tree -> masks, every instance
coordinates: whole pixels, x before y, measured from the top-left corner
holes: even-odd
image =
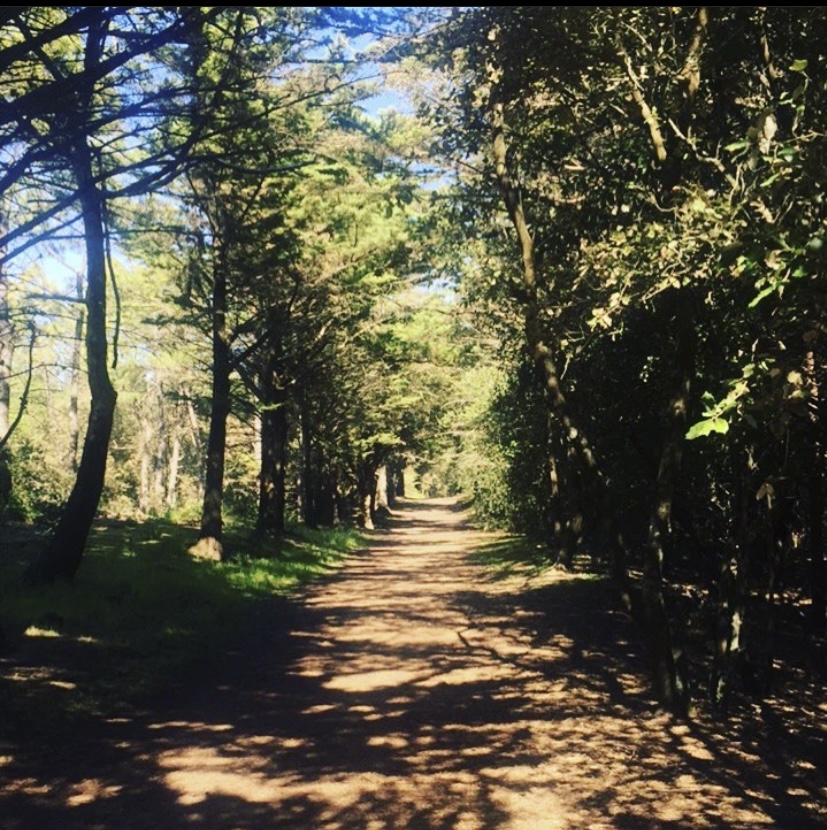
[[[29,573],[35,582],[72,577],[80,564],[87,537],[102,492],[116,397],[108,372],[106,323],[108,226],[111,199],[143,193],[178,173],[192,136],[170,143],[158,130],[166,108],[177,103],[185,90],[163,85],[161,67],[152,60],[162,48],[181,39],[190,27],[214,15],[215,11],[185,10],[180,13],[153,9],[102,7],[74,9],[20,9],[6,19],[0,67],[10,82],[11,95],[0,108],[0,122],[5,159],[0,191],[10,210],[22,204],[31,190],[46,182],[47,205],[34,214],[23,209],[0,243],[8,259],[79,222],[86,252],[86,341],[88,374],[92,403],[76,482],[53,538]]]
[[[492,137],[491,176],[499,191],[517,239],[520,262],[523,323],[528,354],[543,375],[550,415],[559,425],[581,470],[582,490],[579,500],[597,504],[597,520],[606,526],[601,538],[611,554],[612,572],[630,609],[634,609],[627,582],[625,548],[614,517],[604,471],[586,430],[572,408],[564,391],[553,349],[547,340],[550,333],[544,325],[539,283],[549,278],[538,267],[537,247],[538,233],[530,227],[532,220],[527,210],[521,180],[524,175],[516,165],[521,156],[509,145],[507,111],[522,118],[525,88],[511,78],[513,73],[526,85],[537,84],[536,94],[547,95],[554,102],[557,90],[548,88],[532,74],[534,67],[521,66],[509,49],[516,28],[521,44],[526,32],[573,40],[570,29],[563,29],[561,21],[545,18],[542,29],[532,14],[520,9],[512,15],[497,16],[485,25],[488,33],[484,41],[475,45],[474,60],[481,89],[473,104],[488,115]],[[648,546],[640,617],[651,640],[660,694],[668,704],[680,707],[684,681],[677,676],[660,578],[660,551],[655,542]],[[547,462],[552,489],[553,511],[562,512],[557,461],[552,455]],[[581,509],[576,508],[566,524],[570,533],[556,541],[563,544],[579,531]],[[661,513],[666,502],[668,485],[665,481],[662,487]],[[652,523],[652,540],[657,538],[657,520]],[[672,470],[672,466],[664,463],[663,471]],[[552,83],[564,81],[557,75]]]
[[[499,315],[511,337],[521,328],[527,356],[537,367],[548,398],[546,474],[522,479],[546,483],[553,544],[567,560],[581,545],[610,558],[622,586],[626,562],[641,569],[643,579],[624,588],[650,639],[661,698],[681,710],[686,702],[685,681],[674,655],[682,638],[668,572],[705,581],[711,569],[720,610],[710,636],[723,645],[719,673],[733,677],[744,663],[764,664],[762,650],[771,637],[752,634],[753,657],[745,639],[745,613],[752,632],[773,617],[770,597],[792,548],[791,527],[810,526],[813,571],[821,573],[822,518],[799,524],[805,476],[793,474],[776,436],[794,440],[801,469],[812,470],[807,488],[817,503],[824,457],[811,429],[819,417],[817,352],[787,345],[817,343],[823,304],[808,292],[820,266],[818,173],[809,165],[820,118],[810,72],[821,63],[806,35],[824,26],[821,11],[800,18],[785,10],[681,8],[600,9],[521,7],[456,11],[454,24],[432,37],[454,73],[455,95],[431,116],[443,132],[442,151],[459,159],[459,228],[484,244],[485,256],[468,290],[487,304],[485,313]],[[501,242],[504,217],[514,238],[510,254]],[[714,566],[697,553],[703,549],[722,551]],[[813,401],[806,417],[800,404]],[[731,548],[714,542],[731,537]]]
[[[5,447],[10,428],[10,379],[14,346],[13,331],[10,319],[8,298],[9,286],[8,268],[5,262],[0,265],[0,441],[4,442],[0,450],[0,515],[6,506],[11,490],[11,480]],[[0,203],[0,234],[2,234],[5,223],[5,217]]]
[[[199,150],[200,159],[189,177],[192,202],[203,221],[197,255],[193,259],[193,281],[207,287],[211,337],[213,382],[203,510],[198,543],[192,550],[201,557],[222,558],[222,504],[227,421],[231,406],[230,373],[241,366],[240,356],[233,356],[234,343],[244,331],[248,336],[257,330],[256,312],[244,303],[244,294],[255,295],[257,283],[284,278],[277,266],[287,258],[279,237],[265,238],[264,233],[274,230],[272,218],[282,188],[277,177],[301,165],[307,150],[302,139],[285,130],[279,131],[277,120],[282,110],[288,111],[285,128],[293,127],[289,113],[294,103],[309,95],[319,94],[319,88],[308,92],[288,85],[276,86],[270,78],[278,66],[295,61],[302,30],[310,20],[299,10],[282,9],[263,20],[240,14],[228,40],[212,44],[212,60],[203,65],[204,73],[230,79],[230,86],[219,100],[213,101],[212,118],[236,127],[232,132],[210,138]],[[262,371],[266,382],[260,391],[266,397],[263,424],[267,444],[266,461],[284,465],[270,455],[271,440],[284,442],[283,411],[270,397],[277,394],[273,360],[281,333],[275,330],[276,316],[269,310],[263,315],[270,325],[262,340],[253,345],[240,347],[244,356],[259,354],[261,344],[268,343]],[[262,479],[262,497],[280,491],[269,478],[269,471]],[[284,510],[272,505],[261,516]],[[207,104],[199,103],[199,118]]]

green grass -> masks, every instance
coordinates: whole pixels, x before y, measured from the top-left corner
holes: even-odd
[[[233,557],[232,561],[220,566],[229,584],[237,591],[249,596],[264,593],[286,593],[310,579],[326,572],[337,565],[345,556],[365,547],[365,538],[352,529],[311,529],[296,525],[283,539],[273,542],[251,542],[236,534],[229,534],[228,546]]]
[[[521,535],[504,535],[494,541],[481,545],[472,555],[473,560],[488,570],[494,579],[518,575],[529,577],[535,577],[560,563],[558,556],[546,545]],[[581,578],[602,579],[604,574],[595,568],[592,558],[587,552],[581,551],[574,555],[571,572]]]
[[[234,561],[219,564],[194,559],[186,553],[196,536],[193,528],[155,520],[139,524],[101,527],[93,530],[86,556],[74,582],[24,589],[20,577],[37,543],[0,537],[0,622],[8,645],[0,671],[0,734],[31,733],[69,719],[139,703],[185,680],[192,672],[204,673],[226,648],[237,642],[255,604],[267,596],[288,594],[303,583],[329,570],[366,543],[355,531],[296,529],[277,542],[252,541],[241,529],[230,532],[226,541]]]
[[[534,542],[523,536],[506,536],[480,546],[472,556],[474,560],[491,571],[495,577],[505,578],[515,574],[530,576],[538,575],[550,567],[554,561],[546,546]]]

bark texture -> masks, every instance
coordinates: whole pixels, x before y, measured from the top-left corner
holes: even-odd
[[[692,376],[694,369],[694,351],[695,336],[692,318],[688,304],[678,306],[675,316],[676,346],[675,350],[676,388],[667,408],[663,441],[644,561],[642,585],[642,614],[650,647],[657,692],[661,700],[672,710],[685,714],[689,703],[689,688],[683,661],[679,660],[673,637],[672,627],[668,613],[663,579],[664,543],[671,531],[671,513],[683,453]]]
[[[89,387],[91,395],[90,414],[75,483],[53,536],[30,570],[30,578],[37,583],[49,582],[58,579],[72,579],[80,566],[87,539],[98,508],[103,487],[117,395],[109,377],[107,365],[105,236],[101,196],[94,183],[92,154],[84,139],[77,147],[73,157],[73,165],[78,181],[83,220],[87,265],[86,307],[87,321],[85,338]]]
[[[287,395],[284,386],[281,368],[283,360],[283,350],[277,332],[271,332],[272,342],[264,359],[260,377],[261,413],[261,463],[259,481],[259,504],[256,530],[263,533],[282,534],[285,527],[285,480],[288,433]]]
[[[224,557],[223,538],[223,495],[227,421],[230,410],[230,374],[231,362],[227,321],[227,278],[222,257],[219,257],[213,276],[212,301],[212,354],[213,360],[211,408],[206,458],[205,483],[199,538],[191,552],[200,558],[219,559]]]

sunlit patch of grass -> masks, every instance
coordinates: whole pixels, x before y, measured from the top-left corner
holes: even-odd
[[[296,586],[336,566],[348,554],[364,546],[364,541],[355,531],[294,529],[283,540],[255,542],[238,528],[227,542],[236,555],[230,563],[216,563],[194,559],[187,554],[195,529],[154,519],[141,524],[122,523],[95,528],[81,567],[73,582],[24,589],[21,578],[31,553],[14,545],[5,546],[0,561],[0,622],[9,647],[0,668],[0,733],[47,730],[68,717],[111,711],[115,707],[134,704],[165,691],[196,675],[207,675],[225,649],[238,641],[252,606],[266,596],[291,592]]]
[[[294,526],[281,539],[264,542],[236,537],[228,540],[234,555],[230,561],[219,566],[232,586],[236,589],[248,594],[275,593],[284,594],[301,584],[336,567],[347,555],[365,547],[366,539],[353,529],[313,529],[302,526]]]
[[[513,575],[535,576],[554,566],[555,560],[546,546],[532,541],[523,536],[505,536],[480,546],[472,555],[473,559],[491,571],[495,578],[506,578]]]
[[[529,578],[537,577],[554,569],[556,573],[568,571],[582,579],[603,579],[603,574],[595,570],[591,557],[587,553],[581,552],[576,555],[570,569],[566,569],[560,560],[560,556],[545,545],[521,535],[501,535],[494,540],[479,546],[472,556],[473,560],[487,569],[494,579],[504,579],[514,575]]]
[[[34,625],[30,625],[24,632],[25,636],[30,637],[59,637],[58,632],[52,629],[44,628],[40,628]]]

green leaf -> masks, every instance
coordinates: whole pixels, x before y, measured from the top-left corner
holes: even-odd
[[[790,71],[797,72],[804,72],[807,68],[809,62],[805,59],[800,59],[794,61],[790,67]]]
[[[725,146],[725,150],[730,152],[734,152],[748,148],[750,146],[748,141],[744,140],[738,140],[740,141],[733,142]]]
[[[776,286],[774,284],[764,289],[749,303],[748,308],[752,309],[755,307],[765,298],[776,291]]]
[[[729,427],[728,422],[722,418],[712,418],[694,424],[687,432],[685,436],[687,440],[693,440],[700,437],[704,437],[712,433],[727,434]]]

